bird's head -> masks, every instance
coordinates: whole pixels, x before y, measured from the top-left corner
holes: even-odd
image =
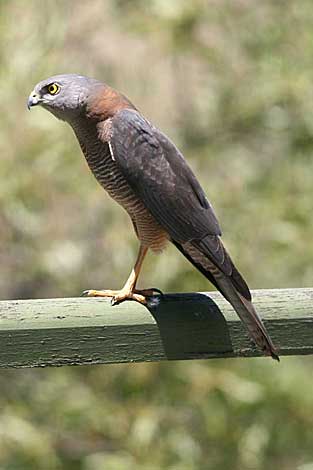
[[[28,99],[27,105],[29,109],[32,107],[39,105],[48,110],[58,118],[70,122],[83,112],[90,97],[101,88],[106,86],[99,81],[81,75],[71,74],[53,76],[38,83],[30,95]]]

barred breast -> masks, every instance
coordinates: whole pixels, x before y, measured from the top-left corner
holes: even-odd
[[[154,251],[160,251],[164,249],[168,239],[168,235],[153,217],[140,200],[135,194],[113,159],[110,151],[109,144],[105,142],[101,142],[96,135],[92,139],[90,133],[92,129],[84,132],[80,129],[73,127],[89,167],[98,181],[111,197],[127,211],[133,223],[135,231],[140,241]]]

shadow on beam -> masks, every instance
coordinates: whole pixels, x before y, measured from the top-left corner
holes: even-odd
[[[148,307],[158,326],[166,358],[171,360],[189,358],[209,357],[212,355],[208,351],[214,351],[214,357],[217,354],[226,357],[234,354],[233,347],[227,323],[222,313],[216,303],[209,297],[203,294],[177,294],[154,297]]]

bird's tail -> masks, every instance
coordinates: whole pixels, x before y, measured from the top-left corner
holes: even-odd
[[[274,359],[279,361],[279,357],[276,349],[261,319],[255,309],[251,301],[251,296],[248,287],[238,271],[232,263],[232,274],[228,275],[221,271],[211,260],[206,253],[203,253],[203,247],[198,247],[191,243],[187,243],[183,245],[173,242],[182,253],[204,276],[212,282],[233,307],[236,312],[246,327],[255,343],[258,345],[265,355],[269,355]],[[228,256],[226,250],[224,255]],[[238,288],[242,285],[242,289]]]

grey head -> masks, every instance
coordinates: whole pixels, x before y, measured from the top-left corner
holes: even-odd
[[[89,97],[102,87],[106,87],[103,83],[91,78],[75,74],[64,74],[50,77],[38,83],[29,96],[27,105],[29,109],[34,106],[39,105],[48,110],[58,118],[70,122],[78,118],[80,114],[84,111],[86,105]]]

